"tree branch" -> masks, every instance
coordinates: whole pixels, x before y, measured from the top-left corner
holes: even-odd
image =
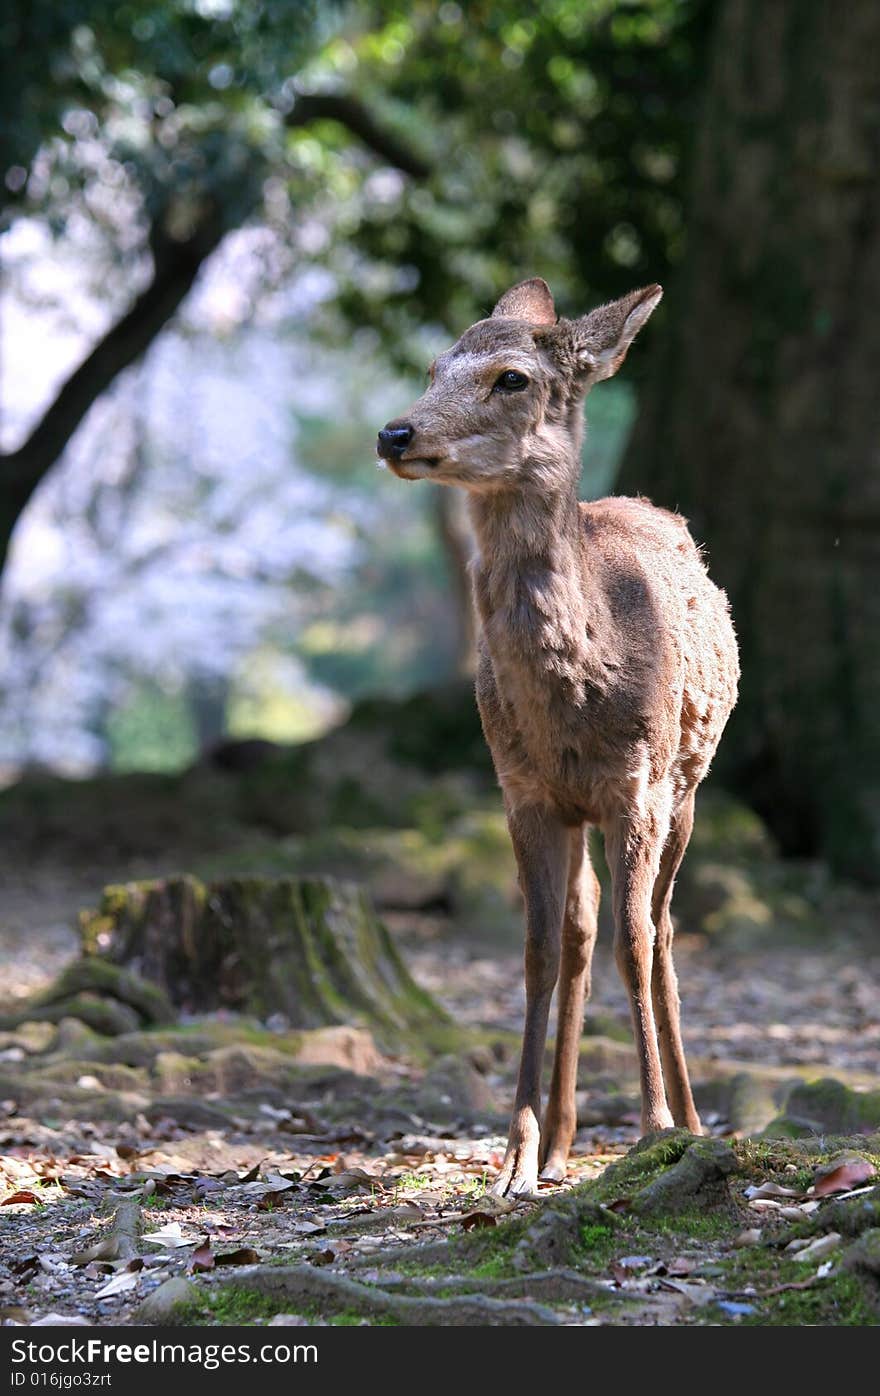
[[[155,269],[152,281],[119,322],[103,338],[68,379],[30,436],[17,450],[0,455],[0,566],[2,570],[12,530],[38,484],[56,461],[93,403],[112,383],[118,374],[142,354],[180,306],[207,257],[215,250],[226,230],[219,212],[215,209],[184,242],[171,242],[155,227],[150,241]],[[427,178],[431,167],[401,139],[381,125],[358,99],[342,93],[300,94],[286,120],[289,127],[301,127],[318,119],[338,122],[381,159],[415,178]]]
[[[430,164],[395,133],[379,123],[359,99],[347,94],[328,92],[299,94],[286,120],[288,127],[300,127],[317,120],[327,120],[339,123],[384,161],[416,179],[426,179],[432,172]]]
[[[3,561],[13,527],[42,478],[54,464],[93,403],[110,386],[118,374],[141,355],[173,315],[189,291],[202,264],[219,243],[224,232],[220,219],[214,214],[203,221],[186,241],[153,240],[155,268],[153,279],[122,319],[115,324],[71,375],[26,441],[15,451],[0,455],[0,485],[3,497],[0,506],[0,567]]]

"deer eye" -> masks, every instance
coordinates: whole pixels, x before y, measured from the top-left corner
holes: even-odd
[[[496,381],[494,389],[508,392],[520,392],[528,386],[529,380],[526,375],[514,370],[507,370],[500,375]]]

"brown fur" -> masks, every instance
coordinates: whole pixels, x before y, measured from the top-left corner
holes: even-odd
[[[429,478],[467,488],[478,552],[473,571],[475,599],[482,627],[477,683],[478,705],[503,792],[526,905],[527,1016],[517,1097],[498,1191],[533,1191],[540,1157],[546,1177],[561,1178],[575,1125],[574,1098],[578,1044],[595,934],[598,888],[586,848],[586,827],[602,828],[613,882],[616,958],[629,992],[642,1081],[643,1129],[678,1123],[699,1131],[681,1043],[669,907],[674,877],[691,833],[694,791],[703,779],[736,698],[738,651],[725,596],[712,584],[684,520],[641,499],[611,498],[584,505],[577,498],[585,392],[618,369],[635,334],[661,298],[660,287],[647,287],[575,321],[556,321],[549,289],[538,279],[511,288],[490,318],[474,325],[433,365],[431,386],[406,418],[388,426],[411,429],[409,443],[389,454],[389,465],[404,478]],[[556,1058],[543,1131],[539,1127],[541,1069],[550,999],[558,978],[560,995]],[[510,369],[527,377],[527,386],[510,392],[499,380]]]

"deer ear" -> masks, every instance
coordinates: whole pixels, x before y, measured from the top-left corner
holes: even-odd
[[[663,296],[662,287],[657,284],[631,292],[618,300],[597,308],[574,323],[575,349],[581,366],[588,372],[591,382],[598,382],[613,376],[620,367],[635,336],[646,322]]]
[[[536,326],[549,326],[555,324],[557,318],[552,294],[546,282],[541,278],[532,278],[516,285],[506,292],[497,303],[492,313],[492,318],[500,317],[521,320]]]

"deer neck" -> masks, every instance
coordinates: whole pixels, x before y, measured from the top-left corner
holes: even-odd
[[[592,669],[599,668],[594,639],[601,620],[601,599],[592,583],[574,483],[570,488],[470,495],[469,505],[478,551],[474,566],[475,599],[495,670],[505,687],[516,686],[516,675],[539,672],[545,682],[557,681],[580,692]]]

